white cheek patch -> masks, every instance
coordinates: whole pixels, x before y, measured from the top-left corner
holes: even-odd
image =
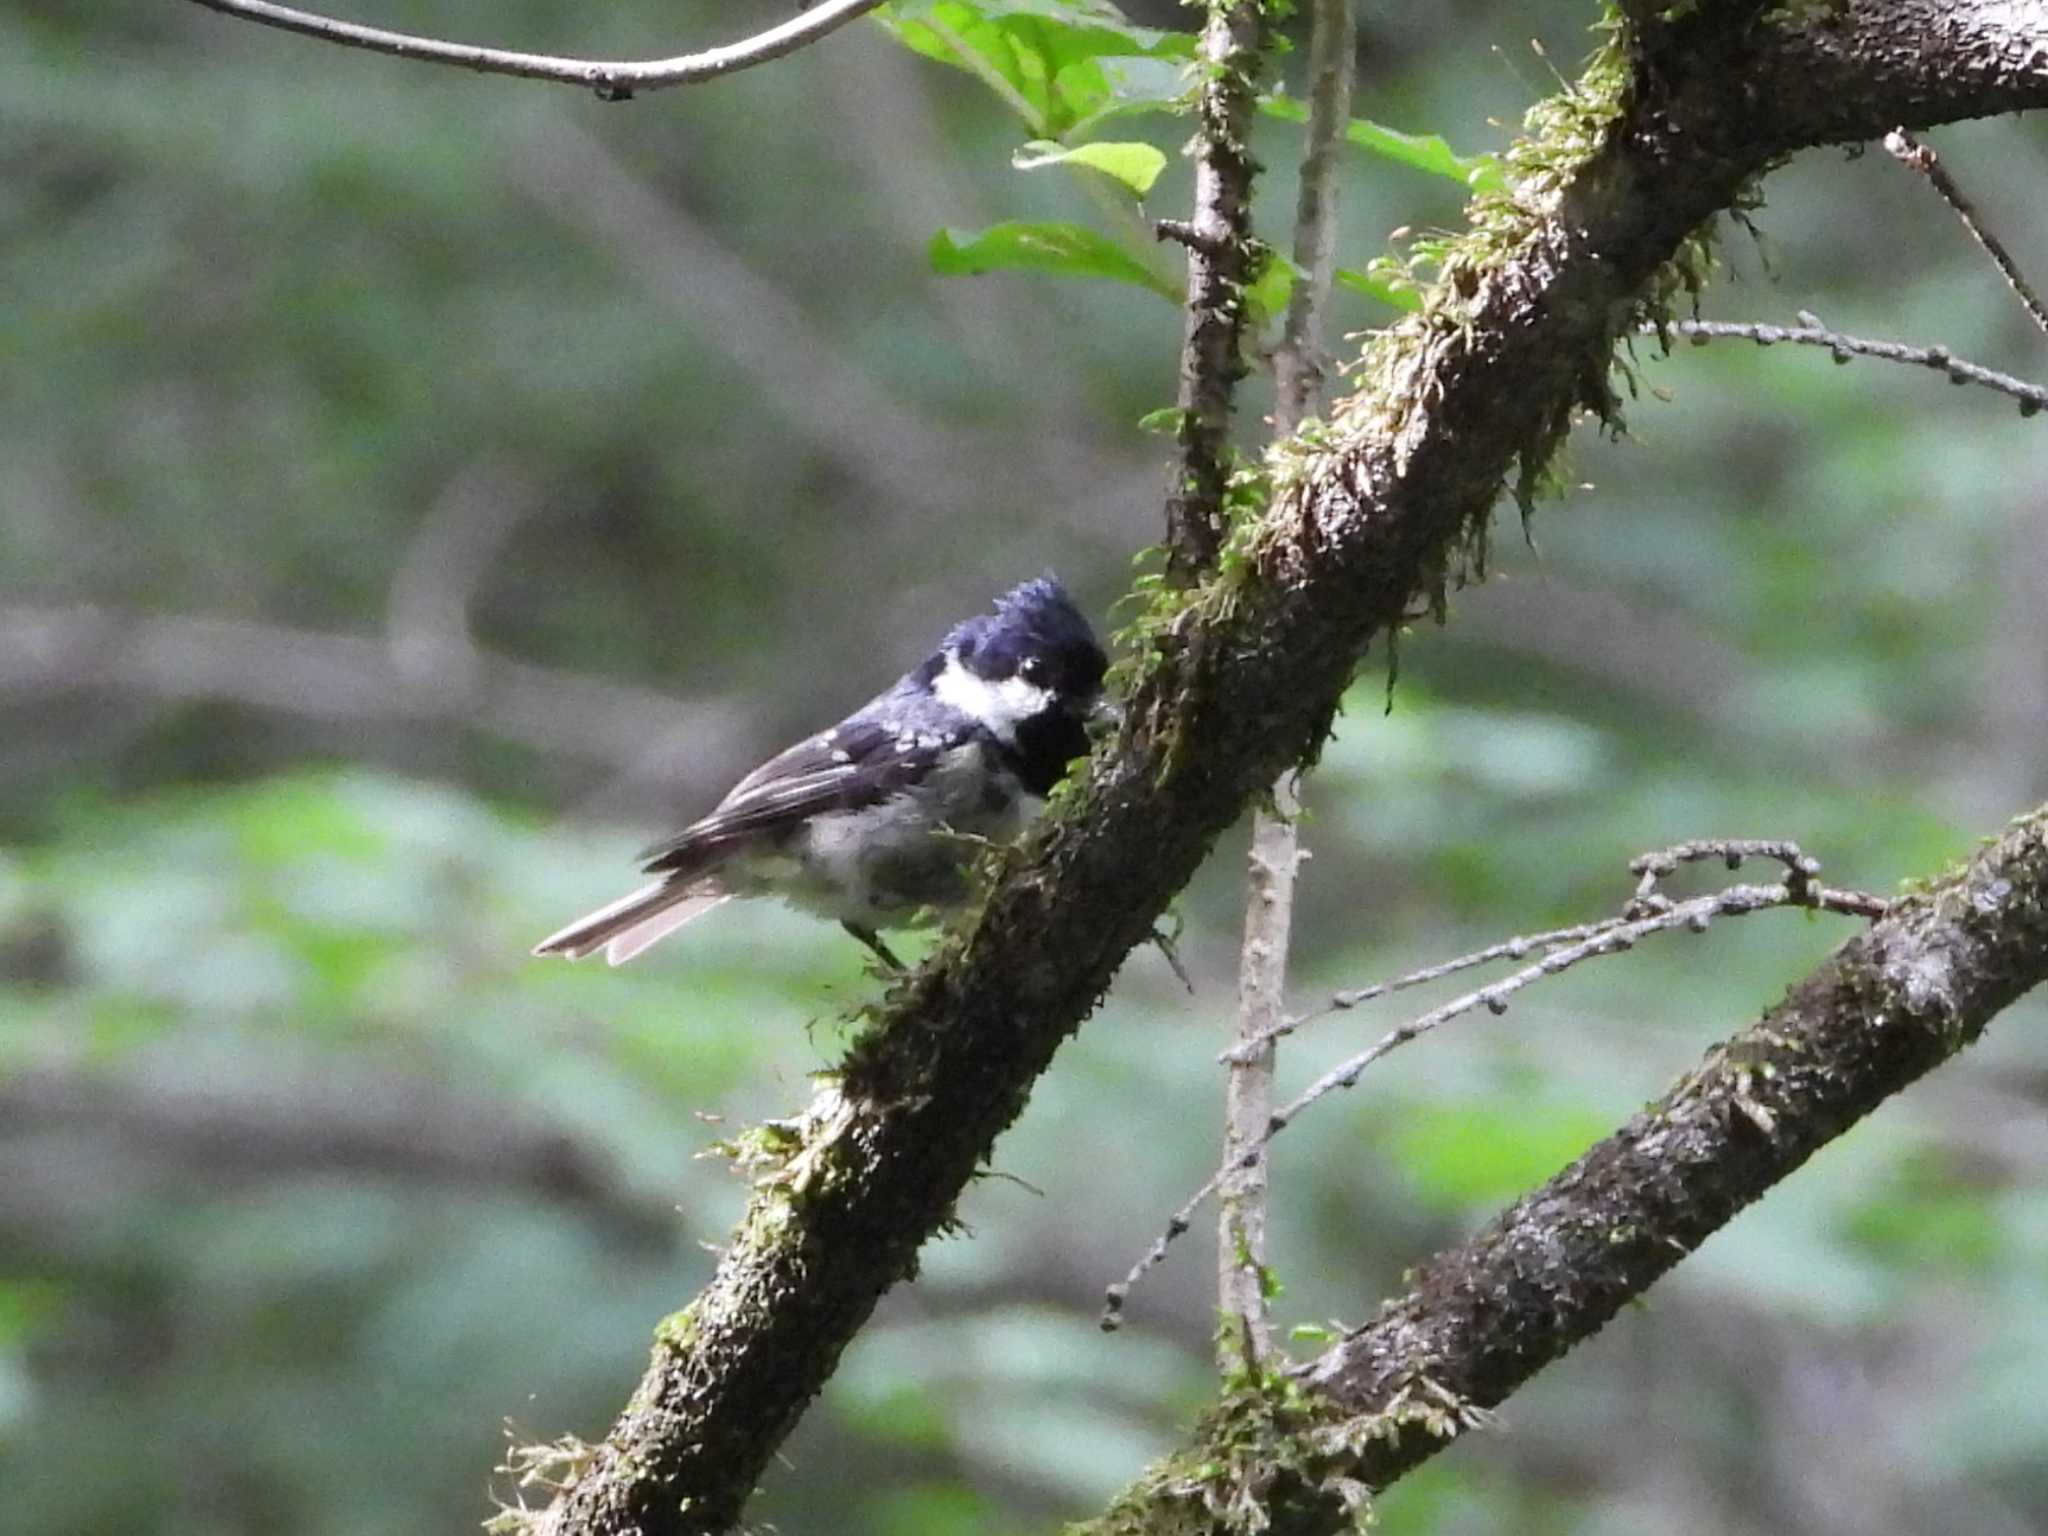
[[[1045,710],[1053,700],[1052,690],[1016,675],[998,682],[983,679],[961,664],[953,653],[947,652],[946,664],[932,681],[932,694],[941,702],[972,716],[1005,743],[1014,743],[1016,726]]]

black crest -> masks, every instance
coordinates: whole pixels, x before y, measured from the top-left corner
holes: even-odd
[[[1065,698],[1083,706],[1097,694],[1108,662],[1088,622],[1055,576],[1049,574],[1024,582],[996,600],[993,613],[969,619],[949,632],[943,646],[979,675],[998,681],[1014,675],[1030,660],[1042,673],[1046,685]]]

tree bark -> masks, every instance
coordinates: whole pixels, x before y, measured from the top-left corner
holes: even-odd
[[[1372,343],[1361,370],[1364,387],[1309,444],[1279,461],[1271,510],[1227,541],[1214,574],[1147,616],[1123,726],[1039,831],[1007,855],[980,912],[873,1010],[839,1077],[787,1143],[783,1174],[761,1188],[707,1290],[661,1328],[647,1375],[615,1427],[534,1526],[552,1532],[711,1532],[733,1524],[762,1469],[885,1288],[913,1273],[918,1246],[937,1230],[1046,1065],[1226,826],[1285,769],[1313,758],[1367,643],[1428,605],[1481,556],[1490,508],[1511,475],[1526,488],[1581,405],[1612,413],[1607,377],[1616,338],[1699,271],[1674,259],[1773,162],[1795,149],[2048,103],[2048,7],[2039,0],[1821,0],[1784,6],[1704,0],[1680,19],[1623,27],[1572,90],[1533,111],[1531,136],[1509,156],[1514,193],[1475,205],[1473,231],[1453,247],[1421,313]],[[1514,1313],[1528,1256],[1505,1231],[1492,1255],[1506,1293],[1445,1281],[1396,1313],[1398,1332],[1451,1359],[1447,1336]],[[1513,1327],[1470,1376],[1446,1385],[1455,1402],[1480,1402],[1515,1376],[1501,1360],[1537,1362],[1564,1346],[1554,1296],[1569,1274],[1552,1270],[1532,1297],[1542,1328]],[[1849,1108],[1828,1098],[1820,1108],[1763,1100],[1778,1130],[1734,1133],[1717,1144],[1742,1167],[1769,1168],[1776,1137],[1824,1139]],[[1624,1168],[1676,1191],[1693,1140],[1644,1125]],[[1925,1030],[1902,1024],[1852,1040],[1895,1069],[1923,1062]],[[1588,1276],[1606,1305],[1651,1277],[1647,1255]],[[1946,996],[1962,972],[1934,962],[1898,981]],[[1879,961],[1845,968],[1841,986],[1871,986],[1888,973]],[[2036,897],[2011,919],[2038,945]],[[1350,1391],[1343,1371],[1315,1379],[1316,1390]],[[1720,1081],[1748,1058],[1728,1057],[1714,1071]],[[1346,1360],[1378,1359],[1368,1338]],[[1361,1363],[1356,1402],[1372,1395]]]
[[[1213,561],[1225,533],[1227,489],[1232,468],[1230,432],[1237,383],[1242,379],[1248,315],[1243,290],[1254,278],[1255,251],[1251,239],[1251,189],[1258,167],[1249,154],[1248,139],[1268,36],[1262,0],[1210,0],[1198,52],[1203,76],[1196,103],[1194,218],[1188,225],[1161,224],[1161,236],[1171,234],[1188,248],[1188,282],[1183,346],[1177,397],[1179,456],[1166,500],[1168,573],[1182,585],[1195,582]]]

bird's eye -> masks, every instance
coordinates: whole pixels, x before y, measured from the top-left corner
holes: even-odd
[[[1042,657],[1032,656],[1026,658],[1020,663],[1019,672],[1024,681],[1035,686],[1041,686],[1045,683],[1048,671],[1047,664]]]

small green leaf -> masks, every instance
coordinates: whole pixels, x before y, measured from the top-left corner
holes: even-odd
[[[1440,135],[1414,135],[1361,118],[1353,118],[1345,130],[1349,143],[1367,152],[1423,172],[1459,182],[1475,192],[1497,191],[1505,184],[1499,158],[1487,154],[1459,156]],[[1286,122],[1304,123],[1308,115],[1305,105],[1286,96],[1272,94],[1259,102],[1263,114]]]
[[[943,230],[934,236],[927,251],[934,272],[946,276],[965,276],[1003,270],[1037,271],[1059,276],[1105,278],[1151,289],[1177,305],[1182,297],[1175,288],[1116,242],[1086,227],[1069,223],[1012,221],[975,232]]]
[[[1100,73],[1102,96],[1077,120],[1076,129],[1086,129],[1110,117],[1181,110],[1189,101],[1192,82],[1188,62],[1176,53],[1163,52],[1158,56],[1106,56],[1092,61],[1089,66]],[[1078,98],[1086,88],[1091,95],[1095,86],[1076,77],[1070,87]]]
[[[1108,175],[1142,198],[1168,162],[1164,153],[1149,143],[1139,142],[1096,141],[1067,148],[1051,140],[1033,140],[1013,152],[1012,165],[1019,170],[1030,170],[1058,164],[1084,167]]]
[[[1143,432],[1170,437],[1177,436],[1188,413],[1178,406],[1168,406],[1151,411],[1140,417],[1137,423],[1138,429]]]
[[[1412,312],[1421,309],[1421,301],[1412,283],[1402,279],[1389,278],[1353,269],[1338,268],[1333,274],[1334,280],[1342,286],[1398,308]]]
[[[1261,260],[1257,274],[1245,290],[1254,329],[1261,328],[1271,319],[1284,311],[1299,273],[1292,261],[1277,252],[1268,251]]]

